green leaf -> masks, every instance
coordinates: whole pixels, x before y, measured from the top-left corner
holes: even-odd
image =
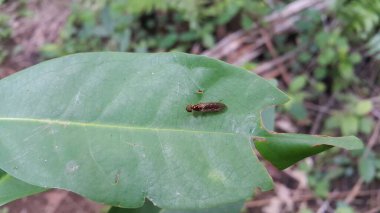
[[[331,63],[335,60],[336,60],[336,55],[335,51],[331,48],[325,48],[327,49],[323,49],[323,50],[318,57],[318,63],[323,66],[327,65]]]
[[[380,170],[380,159],[375,159],[374,162],[375,167]]]
[[[356,64],[360,62],[361,60],[362,59],[360,54],[358,53],[352,53],[351,55],[350,53],[350,57],[349,55],[351,63]]]
[[[301,76],[297,76],[291,83],[289,87],[289,90],[292,92],[296,92],[304,88],[307,82],[307,76],[305,75],[299,75]]]
[[[214,47],[215,41],[214,37],[210,34],[208,33],[206,33],[202,35],[202,44],[206,47],[211,48],[213,45]]]
[[[346,135],[357,134],[359,126],[359,122],[357,117],[351,115],[347,115],[349,116],[342,117],[341,130],[343,135]]]
[[[334,137],[311,135],[285,133],[272,133],[263,131],[259,133],[257,137],[254,137],[254,142],[257,149],[263,157],[279,169],[284,169],[305,158],[316,154],[326,150],[334,146],[351,150],[364,148],[362,142],[357,138],[353,136],[341,137]]]
[[[375,160],[373,157],[369,156],[365,157],[361,157],[359,161],[359,173],[365,182],[371,182],[374,178],[376,174],[376,169]]]
[[[373,117],[364,117],[360,120],[360,124],[359,127],[361,132],[366,134],[370,134],[374,127],[374,123],[375,124],[373,119],[371,118]]]
[[[329,191],[330,186],[329,181],[327,179],[323,179],[323,180],[317,182],[315,188],[315,194],[318,196],[323,198],[327,198],[329,194],[330,189]]]
[[[141,54],[115,53],[87,53],[73,55],[48,61],[22,71],[0,81],[0,168],[18,179],[34,185],[70,190],[96,201],[115,206],[134,208],[142,205],[146,196],[157,206],[174,209],[193,208],[205,208],[242,200],[251,197],[254,188],[271,189],[272,181],[266,170],[253,153],[251,139],[259,130],[261,109],[286,102],[287,96],[263,79],[254,74],[210,58],[179,53]],[[185,109],[188,104],[221,101],[227,105],[227,110],[217,113],[189,113]],[[203,89],[202,95],[196,92]]]
[[[333,114],[329,117],[327,119],[325,122],[325,128],[330,129],[340,127],[341,123],[342,123],[343,115],[340,113],[336,113],[338,114]]]
[[[158,213],[162,210],[161,209],[155,206],[151,201],[147,200],[146,201],[142,207],[133,209],[121,208],[117,207],[113,207],[107,212],[110,213]]]
[[[46,190],[46,188],[44,188],[32,185],[29,184],[19,180],[9,175],[4,175],[0,177],[0,206],[5,204],[9,202],[23,197],[42,192]]]
[[[296,119],[299,120],[303,120],[307,118],[308,114],[308,113],[303,103],[303,101],[299,101],[297,100],[293,102],[292,103],[289,109],[290,114]]]
[[[307,63],[311,60],[312,56],[310,53],[306,52],[301,52],[299,56],[298,55],[298,60],[299,58],[300,62],[305,63]]]
[[[171,47],[175,44],[176,41],[177,43],[178,35],[174,33],[171,33],[165,36],[160,40],[159,44],[161,48],[167,49]]]
[[[345,62],[341,62],[338,67],[339,67],[339,72],[342,77],[347,80],[351,79],[352,77],[353,79],[353,73],[354,75],[353,71],[354,71],[352,64]]]
[[[246,14],[242,14],[242,16],[240,22],[242,26],[243,29],[245,30],[249,30],[254,24],[253,20]]]
[[[328,40],[331,36],[330,37],[330,33],[324,32],[321,32],[317,33],[317,34],[315,39],[318,46],[320,48],[326,47],[326,45],[328,41]]]
[[[320,82],[316,82],[313,86],[317,93],[318,95],[318,93],[320,94],[326,91],[326,85],[324,83]]]
[[[314,74],[315,78],[319,80],[320,80],[326,77],[327,73],[327,72],[326,68],[323,67],[319,67],[315,69]]]
[[[358,102],[357,102],[355,110],[355,113],[358,115],[365,115],[372,111],[373,107],[372,101],[370,100],[362,100]]]
[[[338,202],[336,211],[334,212],[339,213],[355,213],[355,210],[353,208],[346,204],[341,202]]]

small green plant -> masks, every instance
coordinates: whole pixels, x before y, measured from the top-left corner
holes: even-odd
[[[343,90],[354,81],[356,77],[354,73],[354,66],[361,61],[361,56],[357,53],[350,53],[350,47],[348,41],[345,37],[341,36],[341,33],[337,30],[330,33],[323,32],[317,33],[315,40],[318,50],[319,50],[317,59],[318,67],[315,71],[314,74],[315,79],[320,80],[324,79],[328,76],[332,77],[333,81],[333,91],[337,92]]]
[[[331,112],[334,113],[326,120],[324,133],[331,134],[337,129],[339,129],[342,135],[348,135],[362,133],[367,135],[370,134],[374,126],[373,118],[368,115],[372,111],[373,105],[371,100],[360,100],[354,96],[341,96],[345,99],[344,101],[346,104],[344,110],[335,111]]]
[[[376,31],[380,25],[380,2],[378,1],[358,0],[354,1],[348,0],[337,0],[335,5],[335,9],[337,17],[343,26],[345,34],[354,39],[367,39],[373,35]]]
[[[215,43],[217,30],[228,24],[229,22],[238,20],[238,24],[245,28],[253,27],[253,19],[269,11],[269,7],[261,0],[254,1],[242,0],[235,1],[225,0],[215,3],[198,0],[194,1],[167,0],[151,1],[83,1],[72,5],[72,12],[62,32],[58,42],[45,45],[41,50],[42,55],[47,58],[52,58],[72,53],[99,50],[140,52],[169,50],[184,51],[190,51],[195,45],[202,49],[212,47]]]
[[[344,135],[361,133],[368,134],[373,129],[373,119],[368,115],[372,107],[370,101],[360,101],[368,97],[369,91],[365,91],[355,96],[351,97],[347,95],[354,88],[365,84],[365,79],[360,79],[356,76],[362,71],[357,70],[357,66],[362,60],[364,51],[358,51],[359,42],[363,42],[368,44],[366,48],[367,54],[376,59],[380,49],[377,44],[379,40],[375,30],[380,26],[379,22],[380,18],[379,13],[379,2],[371,2],[363,0],[353,1],[340,0],[335,2],[335,6],[328,14],[322,14],[318,11],[312,10],[307,10],[301,15],[302,17],[297,23],[298,34],[297,42],[302,51],[298,56],[297,60],[291,67],[296,77],[301,71],[302,75],[294,78],[288,89],[289,94],[295,98],[286,105],[286,110],[297,120],[305,120],[307,117],[307,111],[304,105],[304,101],[313,102],[319,102],[320,95],[328,93],[337,99],[340,109],[333,109],[332,115],[328,119],[324,128],[324,133],[336,135],[334,129],[339,128]],[[281,50],[288,51],[289,48],[284,39],[277,39],[277,44]],[[306,69],[307,73],[303,72]],[[308,80],[306,84],[305,79]]]
[[[306,173],[308,177],[308,182],[309,186],[315,195],[323,199],[326,199],[330,193],[331,189],[330,187],[334,185],[334,181],[336,181],[340,178],[347,177],[353,177],[355,169],[351,162],[350,156],[342,155],[339,149],[331,149],[315,157],[315,159],[311,165],[304,162],[300,163],[298,168],[302,171]]]

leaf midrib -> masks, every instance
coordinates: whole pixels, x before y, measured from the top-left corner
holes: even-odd
[[[226,132],[206,131],[196,130],[182,129],[160,128],[152,128],[137,126],[115,125],[117,124],[104,124],[92,122],[79,122],[75,121],[57,120],[47,119],[25,118],[21,118],[11,117],[3,118],[5,117],[0,117],[0,121],[8,121],[13,122],[11,121],[20,122],[41,123],[50,124],[54,124],[61,125],[65,127],[70,126],[81,126],[85,127],[106,128],[129,129],[133,130],[152,131],[165,131],[182,132],[191,133],[212,134],[235,135],[238,133]]]

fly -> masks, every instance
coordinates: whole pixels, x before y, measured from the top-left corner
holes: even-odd
[[[196,111],[199,112],[218,112],[222,111],[227,107],[225,104],[218,102],[209,102],[205,103],[200,103],[192,105],[192,104],[187,105],[186,110],[188,112]]]

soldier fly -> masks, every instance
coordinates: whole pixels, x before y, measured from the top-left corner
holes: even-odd
[[[223,111],[226,107],[226,105],[222,103],[218,102],[207,102],[205,103],[200,103],[192,105],[192,104],[187,105],[186,110],[188,112],[196,111],[199,112],[218,112]]]

